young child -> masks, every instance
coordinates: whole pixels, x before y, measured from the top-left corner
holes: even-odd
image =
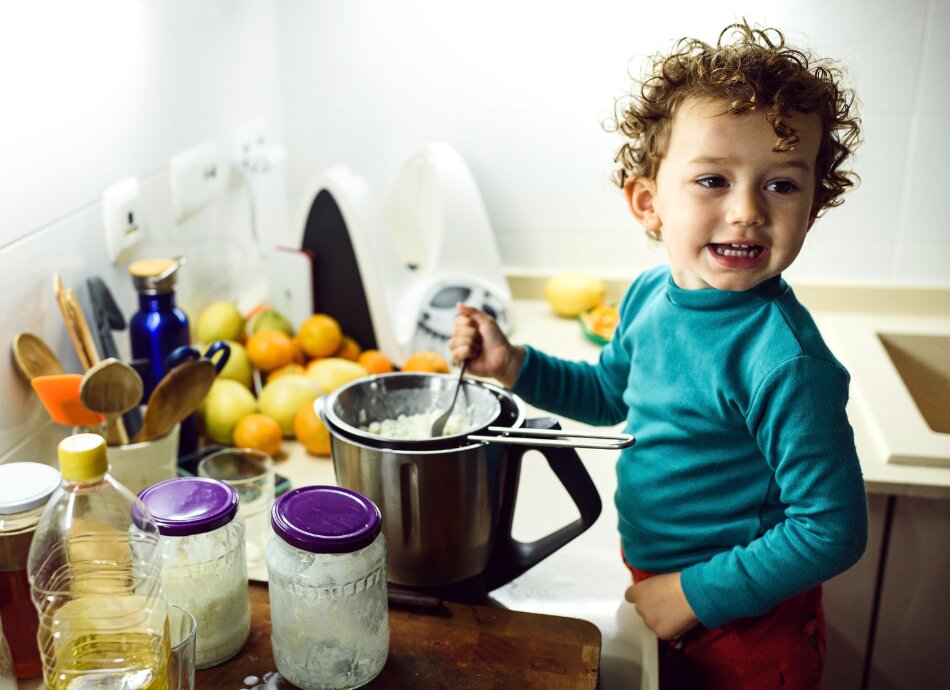
[[[456,361],[467,359],[471,374],[495,377],[531,404],[594,426],[624,423],[638,441],[619,455],[616,498],[623,557],[635,580],[625,595],[660,640],[661,688],[817,688],[825,652],[820,583],[852,566],[864,552],[867,536],[866,495],[846,410],[849,375],[829,351],[810,316],[780,275],[796,258],[819,212],[838,204],[855,176],[840,168],[859,141],[859,121],[836,67],[787,46],[780,31],[728,26],[714,46],[691,38],[679,41],[671,55],[654,57],[652,70],[618,116],[617,127],[625,136],[616,176],[635,219],[667,249],[669,265],[646,271],[632,283],[620,305],[620,324],[596,365],[559,359],[527,346],[512,345],[488,315],[460,304],[450,348]]]

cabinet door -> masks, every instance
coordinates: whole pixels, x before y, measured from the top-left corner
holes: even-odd
[[[889,544],[874,647],[872,651],[872,669],[868,690],[913,690],[948,687],[947,665],[950,660],[950,634],[946,631],[950,617],[950,595],[947,584],[950,571],[950,501],[944,500],[900,496],[897,501]]]
[[[827,582],[822,590],[826,622],[827,655],[822,681],[822,690],[860,690],[874,598],[874,588],[883,545],[883,528],[887,502],[887,495],[869,495],[869,534],[867,550],[861,559],[852,568]]]

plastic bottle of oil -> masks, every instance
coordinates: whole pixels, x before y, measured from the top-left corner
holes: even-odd
[[[33,602],[39,617],[38,639],[48,690],[85,690],[108,687],[129,690],[166,690],[169,653],[166,604],[161,591],[159,537],[158,529],[143,503],[108,474],[104,438],[95,434],[77,434],[64,439],[57,448],[62,482],[43,511],[30,549],[27,568]]]

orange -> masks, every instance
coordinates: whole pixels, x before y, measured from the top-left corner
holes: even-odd
[[[353,361],[357,361],[358,356],[361,352],[361,348],[357,342],[350,336],[342,335],[340,347],[334,355],[336,357]]]
[[[258,413],[251,413],[241,418],[235,427],[233,433],[233,441],[236,447],[257,449],[273,457],[281,450],[282,434],[279,423],[271,417]]]
[[[295,335],[291,337],[291,342],[294,348],[294,355],[292,361],[302,365],[306,364],[307,360],[307,356],[302,347],[299,335]]]
[[[363,366],[372,374],[380,374],[392,372],[394,368],[390,359],[381,351],[374,349],[370,349],[360,353],[356,361]]]
[[[260,331],[248,338],[245,345],[249,359],[254,367],[264,372],[269,372],[292,362],[294,354],[294,348],[290,337],[279,331]]]
[[[310,454],[327,457],[331,456],[330,439],[329,431],[314,409],[314,405],[303,405],[296,414],[293,425],[295,438]]]
[[[304,366],[295,362],[290,362],[268,373],[266,377],[266,383],[289,374],[305,374],[306,370]]]
[[[340,347],[343,335],[338,322],[331,316],[324,314],[314,314],[303,322],[298,330],[298,334],[303,351],[310,357],[325,357],[332,356]]]
[[[449,373],[450,369],[447,361],[441,356],[435,352],[421,351],[412,354],[406,359],[402,367],[402,371],[419,372],[444,373]]]

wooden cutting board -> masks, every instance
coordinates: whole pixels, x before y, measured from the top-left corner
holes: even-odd
[[[397,688],[449,688],[456,690],[510,688],[544,688],[548,690],[596,689],[601,645],[601,633],[592,623],[576,619],[520,612],[500,608],[447,602],[434,609],[416,609],[390,608],[390,655],[381,674],[364,688]],[[276,670],[272,655],[269,598],[266,584],[250,583],[252,622],[249,639],[240,653],[224,664],[196,672],[197,690],[219,688],[238,690],[264,684],[265,675]],[[282,678],[275,683],[272,678],[267,689],[295,687]]]

